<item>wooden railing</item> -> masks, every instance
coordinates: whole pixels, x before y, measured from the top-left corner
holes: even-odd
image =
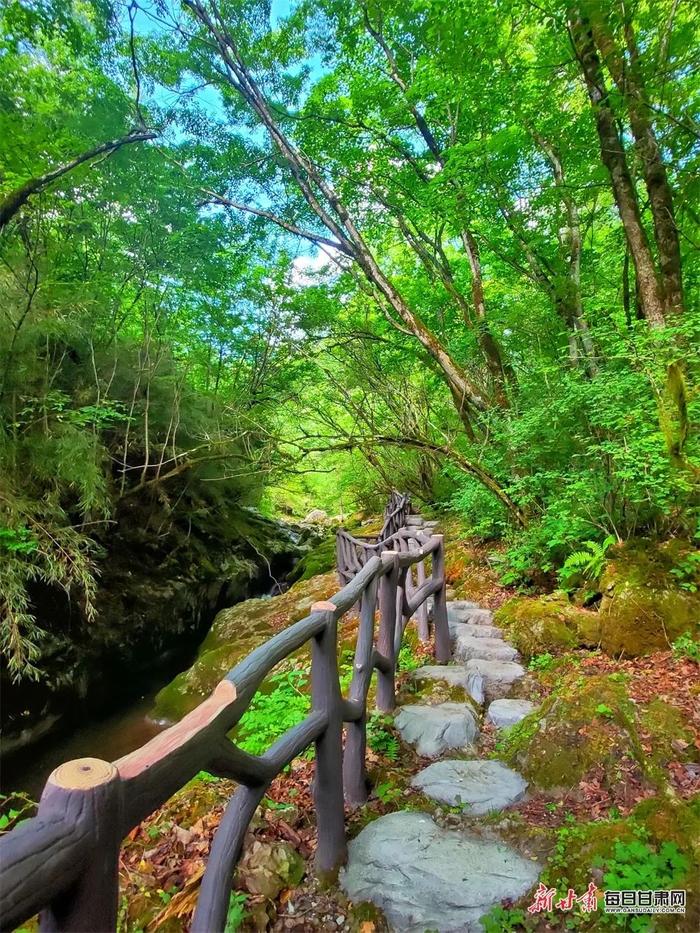
[[[381,551],[371,555],[332,600],[313,604],[310,615],[272,637],[231,670],[206,700],[179,722],[134,752],[112,763],[89,758],[68,762],[52,772],[43,791],[37,816],[0,839],[0,921],[2,930],[12,930],[40,911],[40,930],[93,933],[115,930],[118,898],[118,863],[121,842],[125,835],[201,770],[236,780],[239,785],[231,798],[215,834],[191,927],[192,933],[213,933],[224,929],[233,876],[249,823],[273,779],[306,748],[315,744],[315,775],[313,787],[317,827],[316,871],[323,877],[332,877],[346,858],[344,800],[355,806],[367,800],[368,786],[365,768],[367,698],[373,671],[377,671],[376,706],[387,713],[395,707],[395,676],[399,649],[407,622],[432,595],[436,661],[448,662],[450,649],[445,593],[443,537],[401,527],[384,541]],[[227,738],[249,706],[259,686],[275,666],[310,641],[312,647],[311,712],[260,756],[249,755]],[[356,604],[361,605],[352,681],[347,696],[342,696],[337,665],[339,620]],[[412,589],[406,585],[412,566],[431,562],[431,576]]]
[[[370,536],[354,536],[341,527],[336,534],[336,563],[341,584],[349,582],[371,558],[386,551],[395,549],[402,553],[419,548],[426,539],[417,527],[410,528],[413,519],[409,497],[393,491],[385,510],[384,523],[378,535]],[[416,581],[413,575],[413,567],[408,567],[403,589],[409,601],[426,581],[426,568],[423,559],[415,563]],[[427,601],[422,601],[415,612],[419,636],[422,641],[429,641],[429,617]]]

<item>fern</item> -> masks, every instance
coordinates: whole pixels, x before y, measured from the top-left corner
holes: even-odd
[[[591,540],[583,542],[583,549],[573,552],[566,560],[559,572],[559,581],[563,588],[569,590],[575,589],[582,581],[595,582],[602,574],[609,549],[617,540],[614,536],[608,535],[602,543]]]

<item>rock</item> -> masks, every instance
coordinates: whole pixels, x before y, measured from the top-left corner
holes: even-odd
[[[322,523],[328,521],[328,513],[321,509],[313,509],[303,518],[302,523]]]
[[[467,691],[469,673],[464,665],[452,665],[430,665],[419,668],[411,672],[411,678],[417,680],[437,680],[444,681],[452,686],[461,687]]]
[[[465,833],[438,827],[427,814],[405,811],[390,814],[372,822],[350,843],[348,865],[341,873],[340,882],[347,895],[356,903],[370,901],[383,911],[393,929],[405,933],[423,933],[427,930],[438,930],[442,933],[482,933],[478,919],[503,899],[518,900],[536,881],[540,870],[537,864],[524,858],[503,843],[486,841]]]
[[[451,636],[454,638],[461,634],[467,635],[477,638],[499,638],[503,639],[503,631],[498,627],[494,625],[468,623],[448,622],[449,628]]]
[[[151,718],[160,723],[171,723],[179,720],[207,697],[226,673],[255,648],[274,635],[275,629],[273,623],[280,618],[290,624],[304,618],[315,601],[326,599],[338,589],[336,573],[327,573],[296,583],[283,594],[270,598],[251,599],[220,611],[216,616],[209,632],[199,649],[197,657],[190,668],[179,674],[157,694]]]
[[[443,703],[437,706],[417,705],[410,705],[402,707],[396,716],[395,725],[404,741],[415,746],[419,755],[434,758],[450,749],[465,749],[473,745],[479,734],[475,713],[468,703]]]
[[[504,728],[509,727],[518,723],[537,708],[532,702],[522,699],[503,698],[494,701],[489,705],[486,718],[498,728]]]
[[[479,638],[464,634],[458,633],[455,638],[454,649],[454,656],[457,660],[466,661],[473,659],[479,659],[497,661],[516,661],[520,657],[516,649],[499,638]]]
[[[660,650],[669,650],[667,645],[686,632],[697,638],[700,631],[700,552],[681,540],[677,539],[661,545],[641,540],[631,541],[617,551],[614,559],[608,563],[601,581],[602,600],[600,606],[601,645],[604,651],[614,657],[624,655],[634,657]],[[686,588],[679,586],[679,575]]]
[[[489,701],[502,698],[508,694],[513,684],[525,676],[525,670],[520,664],[510,661],[488,660],[470,660],[465,663],[468,672],[475,675],[480,675],[483,679],[483,688],[484,698]]]
[[[493,622],[493,614],[490,610],[482,608],[476,604],[463,601],[454,601],[447,604],[447,608],[448,622],[479,624],[491,625]]]
[[[572,604],[564,593],[555,593],[550,595],[538,597],[515,597],[503,605],[495,614],[495,622],[503,628],[503,634],[527,659],[540,653],[566,651],[578,646],[596,647],[600,641],[600,620],[597,612],[580,608]]]
[[[240,862],[237,870],[239,879],[249,893],[273,899],[285,888],[293,887],[300,882],[305,872],[305,863],[297,851],[287,842],[269,843],[255,840]]]
[[[414,777],[411,784],[433,799],[452,805],[468,805],[468,813],[478,815],[502,809],[520,800],[526,792],[527,782],[517,773],[499,761],[491,760],[454,761],[444,760],[430,765]]]
[[[630,697],[626,683],[614,674],[593,674],[583,677],[575,668],[563,675],[550,695],[516,728],[506,734],[503,743],[503,760],[523,774],[527,780],[545,789],[575,786],[592,773],[603,788],[611,791],[619,787],[621,762],[627,761],[628,781],[647,780],[661,786],[667,781],[668,766],[671,761],[682,763],[696,760],[696,752],[686,716],[670,703],[658,697],[644,704],[638,704]]]

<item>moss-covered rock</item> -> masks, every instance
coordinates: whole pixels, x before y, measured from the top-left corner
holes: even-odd
[[[499,748],[502,757],[539,788],[571,787],[595,768],[607,788],[614,788],[621,781],[620,765],[624,758],[632,765],[639,781],[649,787],[663,788],[667,785],[666,765],[672,760],[692,760],[695,753],[690,742],[692,738],[679,711],[657,700],[644,706],[634,703],[628,696],[625,677],[618,674],[597,674],[585,677],[572,672],[564,677],[536,711],[508,731]]]
[[[338,588],[335,573],[327,573],[305,581],[300,581],[280,596],[247,600],[232,607],[220,611],[199,650],[197,658],[190,668],[180,674],[158,693],[152,716],[158,722],[175,722],[207,697],[224,675],[249,653],[281,629],[305,617],[315,601],[329,598]]]
[[[682,541],[674,540],[661,544],[638,539],[623,546],[608,564],[601,580],[602,599],[599,611],[602,647],[610,656],[638,656],[665,649],[682,634],[696,635],[700,629],[700,588],[698,552]]]
[[[529,597],[515,597],[503,605],[495,614],[495,622],[506,630],[506,637],[526,658],[541,653],[566,651],[579,646],[594,647],[600,642],[600,635],[598,614],[572,605],[564,593],[555,593],[551,595],[533,598]]]
[[[546,788],[570,786],[580,780],[595,764],[603,764],[607,767],[614,766],[619,748],[619,739],[612,718],[626,722],[632,718],[633,710],[623,683],[599,675],[584,679],[571,676],[543,702],[540,708],[511,729],[504,740],[503,757],[539,787]]]
[[[336,565],[335,542],[335,534],[327,537],[304,555],[295,566],[288,578],[292,582],[309,579],[320,574],[326,573],[334,569]]]
[[[299,854],[289,843],[281,841],[272,843],[255,840],[247,851],[239,864],[237,874],[239,884],[253,895],[260,895],[273,900],[283,889],[298,885],[305,873],[305,863]]]

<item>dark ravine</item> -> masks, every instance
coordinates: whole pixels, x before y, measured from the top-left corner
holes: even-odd
[[[3,670],[2,742],[4,786],[13,773],[26,771],[20,761],[31,760],[36,742],[39,755],[56,744],[70,743],[75,733],[99,721],[139,704],[190,662],[218,609],[271,591],[283,581],[303,552],[298,530],[267,518],[252,508],[232,504],[191,501],[188,508],[172,515],[157,503],[131,502],[120,510],[113,531],[98,542],[102,550],[95,620],[87,622],[82,604],[56,589],[37,585],[33,595],[37,621],[48,633],[39,663],[46,673],[40,680],[13,684]]]

